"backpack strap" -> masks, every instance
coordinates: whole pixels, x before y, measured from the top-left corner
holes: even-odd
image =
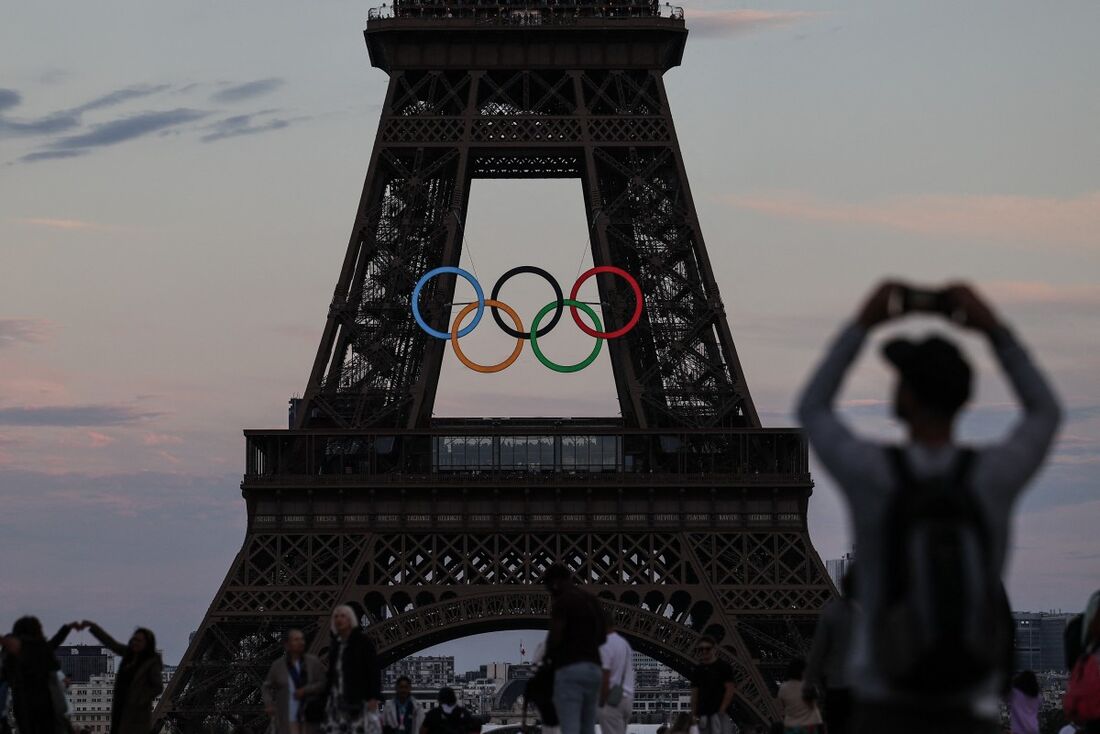
[[[907,489],[917,484],[907,457],[904,448],[898,445],[886,446],[887,457],[893,470],[893,474],[902,489]],[[976,456],[976,452],[973,448],[967,447],[958,450],[950,471],[951,485],[969,489],[969,478]]]

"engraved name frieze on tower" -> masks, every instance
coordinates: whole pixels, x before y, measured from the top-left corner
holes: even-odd
[[[327,617],[337,603],[355,606],[387,663],[441,641],[503,629],[545,628],[549,601],[538,581],[552,561],[565,562],[604,602],[634,647],[683,672],[691,668],[696,639],[711,634],[736,673],[738,716],[764,722],[774,715],[771,690],[790,656],[804,654],[817,613],[834,592],[807,534],[806,511],[811,489],[806,443],[798,429],[762,428],[740,365],[701,233],[663,81],[664,72],[680,63],[687,35],[682,11],[635,0],[606,3],[399,2],[370,14],[365,35],[371,62],[390,77],[359,208],[305,392],[293,405],[290,430],[247,430],[243,492],[249,517],[246,537],[156,712],[157,721],[179,731],[266,730],[258,687],[287,627],[303,627],[315,652],[327,645]],[[425,272],[459,264],[471,181],[476,178],[576,178],[582,184],[594,266],[614,266],[632,274],[644,295],[640,317],[628,334],[607,341],[621,415],[604,418],[439,419],[432,410],[446,342],[429,335],[411,316],[413,290]],[[596,274],[601,322],[610,330],[631,320],[638,303],[630,284],[612,274]],[[416,306],[432,329],[450,331],[456,277],[446,273],[425,283]]]

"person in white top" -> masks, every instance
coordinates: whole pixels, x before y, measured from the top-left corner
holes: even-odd
[[[815,699],[807,698],[808,689],[804,689],[803,683],[806,661],[801,658],[794,658],[788,665],[785,681],[779,686],[776,701],[786,732],[801,734],[815,734],[824,730],[822,726],[823,721]]]
[[[608,614],[606,641],[599,648],[603,678],[599,700],[600,706],[596,715],[603,734],[625,734],[631,715],[634,696],[635,680],[633,665],[633,651],[626,639],[614,631],[613,621]]]

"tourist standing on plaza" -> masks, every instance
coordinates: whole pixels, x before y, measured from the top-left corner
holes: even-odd
[[[732,666],[717,657],[717,643],[712,637],[702,636],[696,643],[696,652],[699,662],[691,677],[692,715],[697,723],[700,734],[729,734],[732,730],[732,722],[729,711],[736,691]]]
[[[861,611],[854,628],[849,668],[856,704],[856,732],[905,732],[997,732],[1005,647],[1011,638],[1011,620],[1003,619],[1000,577],[1004,567],[1011,507],[1047,454],[1061,417],[1056,396],[1015,336],[972,289],[962,284],[934,293],[887,282],[874,291],[851,324],[846,325],[807,385],[797,411],[814,450],[848,499],[859,556],[855,592]],[[909,443],[895,449],[857,437],[836,415],[833,404],[844,378],[871,330],[909,310],[935,310],[986,337],[1023,407],[1023,416],[1002,443],[975,451],[959,448],[952,439],[955,419],[971,393],[971,368],[955,344],[936,335],[918,342],[898,338],[886,344],[882,353],[899,374],[893,409],[909,431]]]
[[[823,720],[812,692],[812,686],[806,687],[803,680],[807,662],[801,658],[794,658],[788,665],[785,681],[779,686],[776,700],[786,734],[816,734],[821,731]]]
[[[408,676],[401,676],[396,680],[395,691],[395,698],[385,703],[382,722],[384,734],[419,734],[424,721],[424,713],[416,699],[411,695],[412,681]]]
[[[850,645],[851,630],[856,609],[853,595],[854,589],[854,564],[849,566],[841,581],[841,595],[827,601],[818,619],[804,677],[804,686],[824,693],[824,706],[823,717],[829,734],[846,734],[850,732],[852,706],[852,696],[845,669]]]
[[[437,699],[439,705],[431,710],[424,718],[419,734],[477,734],[480,730],[480,724],[469,712],[466,708],[458,704],[455,692],[452,688],[444,687],[439,690]]]
[[[1036,675],[1033,671],[1027,670],[1014,675],[1008,702],[1011,734],[1039,734],[1039,713],[1041,701],[1039,684]]]
[[[346,604],[334,609],[331,620],[331,634],[327,675],[328,693],[324,730],[330,734],[380,734],[381,728],[378,709],[381,698],[381,672],[374,644],[361,630],[355,610]]]
[[[598,719],[602,734],[625,734],[631,717],[634,696],[635,678],[633,663],[633,651],[627,640],[615,631],[613,617],[608,612],[606,616],[606,641],[599,648],[602,671],[602,681]]]
[[[306,653],[306,641],[303,631],[291,628],[286,634],[284,641],[285,654],[272,663],[261,689],[265,711],[272,721],[272,734],[314,734],[323,718],[323,706],[320,701],[327,684],[324,667],[317,656]]]
[[[70,727],[66,716],[67,705],[60,681],[60,667],[36,617],[26,615],[15,622],[10,636],[0,636],[0,648],[3,652],[2,677],[9,688],[17,728],[20,734],[68,734]]]
[[[111,734],[147,734],[151,731],[153,703],[163,690],[162,661],[156,649],[155,635],[148,628],[137,628],[125,646],[109,635],[96,623],[85,620],[82,624],[106,647],[122,658],[115,676],[111,714]]]
[[[546,643],[547,656],[554,670],[553,701],[559,721],[561,734],[594,734],[598,701],[602,680],[600,649],[606,638],[604,614],[595,598],[575,585],[570,571],[563,565],[555,563],[548,568],[543,580],[552,598],[550,628]]]

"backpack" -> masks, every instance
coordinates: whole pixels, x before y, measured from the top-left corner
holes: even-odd
[[[962,694],[1000,671],[1004,664],[1004,651],[1011,646],[1011,618],[1005,619],[1001,582],[991,565],[991,540],[983,511],[969,486],[969,474],[975,451],[961,449],[952,469],[943,475],[920,480],[913,475],[901,447],[891,447],[888,452],[899,486],[885,513],[884,599],[881,617],[873,623],[873,654],[878,667],[895,690],[931,695]]]
[[[1100,653],[1093,653],[1079,658],[1074,666],[1064,698],[1063,707],[1067,719],[1076,723],[1085,723],[1100,722]]]

